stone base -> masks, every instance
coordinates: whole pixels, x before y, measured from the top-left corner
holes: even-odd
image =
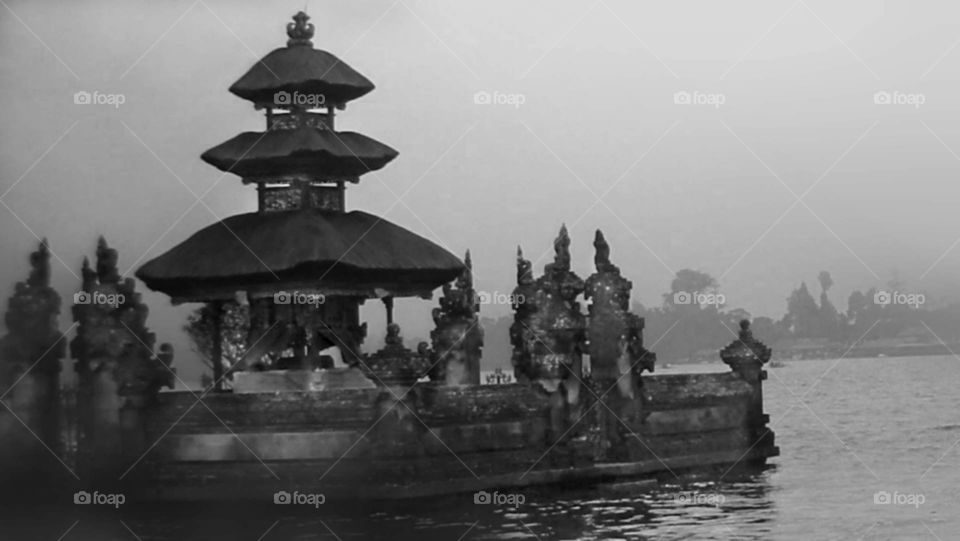
[[[302,370],[276,370],[260,372],[236,372],[233,377],[233,393],[250,393],[304,391],[318,391],[336,389],[362,389],[375,388],[376,385],[355,368],[338,368],[312,371]]]

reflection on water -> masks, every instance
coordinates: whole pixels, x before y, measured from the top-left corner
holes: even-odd
[[[664,480],[659,490],[629,494],[614,488],[523,491],[527,502],[517,507],[474,504],[472,494],[410,503],[341,507],[330,505],[320,509],[306,508],[290,513],[288,508],[271,505],[209,506],[179,504],[136,508],[128,506],[118,510],[63,508],[27,509],[13,517],[8,508],[2,525],[3,539],[57,539],[69,528],[64,540],[178,540],[185,539],[222,540],[259,539],[306,540],[367,539],[413,540],[430,539],[675,539],[769,539],[774,510],[767,496],[769,471],[730,477],[721,484],[684,477],[682,485]]]

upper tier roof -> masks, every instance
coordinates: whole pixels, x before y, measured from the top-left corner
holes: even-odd
[[[375,88],[372,82],[331,53],[313,48],[311,40],[315,25],[306,22],[310,17],[300,11],[294,18],[295,23],[288,23],[287,30],[289,38],[287,47],[275,49],[258,62],[229,88],[232,93],[257,104],[274,105],[274,94],[281,91],[292,92],[298,91],[305,94],[322,95],[325,103],[332,105],[342,104],[365,95]]]

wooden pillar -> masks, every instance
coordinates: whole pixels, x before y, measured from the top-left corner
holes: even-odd
[[[388,296],[381,299],[386,308],[386,322],[388,326],[394,322],[393,315],[394,299],[392,296]]]
[[[212,301],[211,306],[213,318],[212,358],[214,385],[214,391],[219,392],[223,390],[222,339],[223,301]]]

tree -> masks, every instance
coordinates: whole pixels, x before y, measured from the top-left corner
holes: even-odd
[[[646,334],[650,339],[650,343],[656,342],[657,357],[666,361],[694,358],[699,352],[718,349],[733,340],[730,329],[735,329],[739,321],[732,321],[728,313],[723,311],[722,296],[717,294],[718,282],[707,273],[690,269],[682,269],[677,272],[671,283],[670,292],[663,294],[663,307],[655,309],[645,309],[640,305],[635,305],[635,311],[646,319]]]
[[[866,313],[869,301],[864,293],[855,290],[851,294],[848,299],[847,319],[849,324],[853,326],[858,326]]]
[[[819,322],[820,318],[819,309],[815,300],[809,292],[805,282],[802,282],[799,288],[795,289],[787,299],[787,312],[784,317],[784,325],[795,338],[814,338],[820,336]]]
[[[782,327],[770,317],[761,316],[753,319],[751,326],[754,336],[758,339],[768,344],[774,344],[785,337]]]
[[[691,298],[697,294],[715,293],[718,285],[715,279],[707,273],[690,269],[682,269],[677,271],[674,278],[671,283],[670,292],[664,294],[664,307],[667,308],[689,304],[684,301],[685,296],[690,296]]]
[[[818,276],[818,280],[821,286],[822,291],[825,292],[829,290],[832,286],[834,282],[829,272],[823,269]]]
[[[247,336],[249,329],[249,306],[242,305],[234,301],[223,302],[221,328],[222,363],[224,368],[224,373],[242,359],[246,349]],[[212,305],[204,304],[188,316],[188,320],[183,329],[191,340],[194,351],[198,353],[206,366],[212,369],[214,311]]]
[[[827,293],[834,283],[828,271],[821,271],[818,277],[821,287],[818,330],[821,337],[831,340],[839,339],[841,334],[840,321],[839,313],[829,299]]]

